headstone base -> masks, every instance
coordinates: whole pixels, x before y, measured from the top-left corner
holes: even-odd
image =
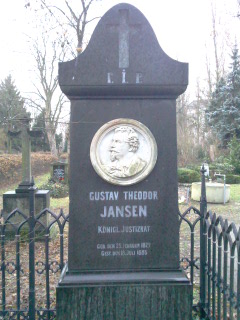
[[[18,193],[28,193],[28,189],[34,185],[34,184],[28,181],[22,181],[15,190],[17,194]]]
[[[5,222],[11,212],[17,208],[24,214],[29,218],[29,194],[26,189],[24,193],[18,193],[15,191],[9,191],[3,194],[3,217]],[[44,209],[50,207],[50,190],[37,190],[35,194],[35,215],[37,215]],[[6,234],[15,234],[15,228],[12,226],[18,227],[20,223],[24,220],[22,216],[17,214],[9,220],[13,226],[9,225],[6,229]],[[49,223],[48,215],[45,215],[41,221],[47,227]],[[35,233],[40,234],[43,232],[43,228],[39,224],[35,226],[37,227]],[[28,225],[27,223],[21,227],[21,231],[26,232],[28,229]]]
[[[57,320],[83,320],[101,320],[105,319],[112,320],[135,319],[142,320],[158,320],[174,320],[172,319],[185,320],[192,319],[192,286],[186,276],[182,271],[170,272],[171,271],[153,272],[143,272],[96,274],[68,274],[64,269],[57,288]]]

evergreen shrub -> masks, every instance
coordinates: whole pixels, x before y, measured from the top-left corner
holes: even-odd
[[[178,171],[178,182],[181,183],[187,183],[200,182],[201,180],[200,169],[198,173],[197,171],[186,168],[179,168]]]
[[[226,177],[226,183],[229,184],[240,184],[240,175],[227,174]]]
[[[228,145],[230,152],[229,157],[229,161],[230,165],[234,168],[233,173],[238,174],[240,174],[240,139],[237,139],[236,136],[234,136]]]
[[[63,198],[68,196],[69,194],[69,188],[68,184],[67,184],[63,182],[55,181],[52,179],[51,179],[46,183],[37,188],[44,190],[50,190],[50,194],[52,198]]]

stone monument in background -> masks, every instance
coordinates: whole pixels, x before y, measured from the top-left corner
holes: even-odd
[[[15,190],[8,191],[3,194],[3,216],[5,220],[6,220],[10,213],[17,208],[21,211],[28,216],[29,214],[29,188],[34,185],[32,178],[31,163],[31,139],[36,138],[40,138],[42,135],[42,131],[38,130],[30,130],[30,120],[28,117],[24,117],[17,120],[21,123],[21,130],[17,132],[12,132],[13,136],[21,135],[22,166],[22,180],[18,186]],[[50,204],[50,190],[38,190],[37,188],[35,193],[36,199],[36,214],[40,213],[44,208],[49,208]],[[18,226],[22,221],[22,217],[17,215],[14,217],[12,217],[10,221],[13,225]],[[7,232],[11,233],[15,232],[13,228],[9,225],[7,228]],[[48,226],[48,217],[44,217],[42,222]],[[43,228],[39,227],[37,231],[41,232]],[[24,231],[27,227],[27,223],[22,229]]]
[[[68,265],[61,276],[57,290],[57,319],[64,319],[176,319],[181,320],[191,319],[192,286],[179,266],[179,235],[176,128],[176,98],[186,90],[188,82],[188,65],[174,60],[167,56],[161,48],[149,23],[139,10],[129,4],[119,4],[107,12],[99,22],[85,51],[74,60],[59,64],[59,82],[62,90],[71,101],[70,156],[70,213]]]

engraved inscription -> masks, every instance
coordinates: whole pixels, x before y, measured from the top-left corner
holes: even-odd
[[[127,78],[127,73],[125,69],[124,68],[119,76],[119,72],[116,78],[117,78],[118,81],[120,79],[122,84],[126,84],[128,83]],[[136,73],[136,78],[135,80],[136,84],[140,84],[143,83],[143,74],[141,73]],[[113,72],[108,72],[107,75],[107,83],[109,84],[113,84],[114,82],[113,78],[114,76]],[[120,78],[121,76],[121,80]]]
[[[144,83],[143,82],[143,77],[142,73],[136,73],[136,84]]]
[[[113,78],[113,74],[114,73],[110,72],[108,73],[107,74],[107,83],[109,84],[113,84],[114,83]]]
[[[125,69],[123,69],[122,74],[122,81],[123,85],[125,83],[127,83],[126,78],[126,73]]]

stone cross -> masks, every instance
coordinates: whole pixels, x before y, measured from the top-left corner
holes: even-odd
[[[27,117],[17,119],[20,121],[21,125],[21,130],[17,132],[13,132],[9,131],[8,134],[11,136],[15,136],[15,137],[21,134],[22,152],[22,182],[21,182],[16,190],[16,192],[25,192],[27,188],[28,189],[31,184],[31,138],[37,138],[42,136],[42,132],[41,130],[37,130],[31,131],[29,127],[30,119]]]
[[[119,39],[119,68],[124,69],[129,67],[129,37],[130,33],[135,34],[141,27],[140,23],[135,25],[129,24],[129,11],[124,9],[123,10],[119,10],[119,22],[121,23],[113,25],[114,24],[112,24],[108,26],[111,30],[115,31],[116,30],[118,31]]]

